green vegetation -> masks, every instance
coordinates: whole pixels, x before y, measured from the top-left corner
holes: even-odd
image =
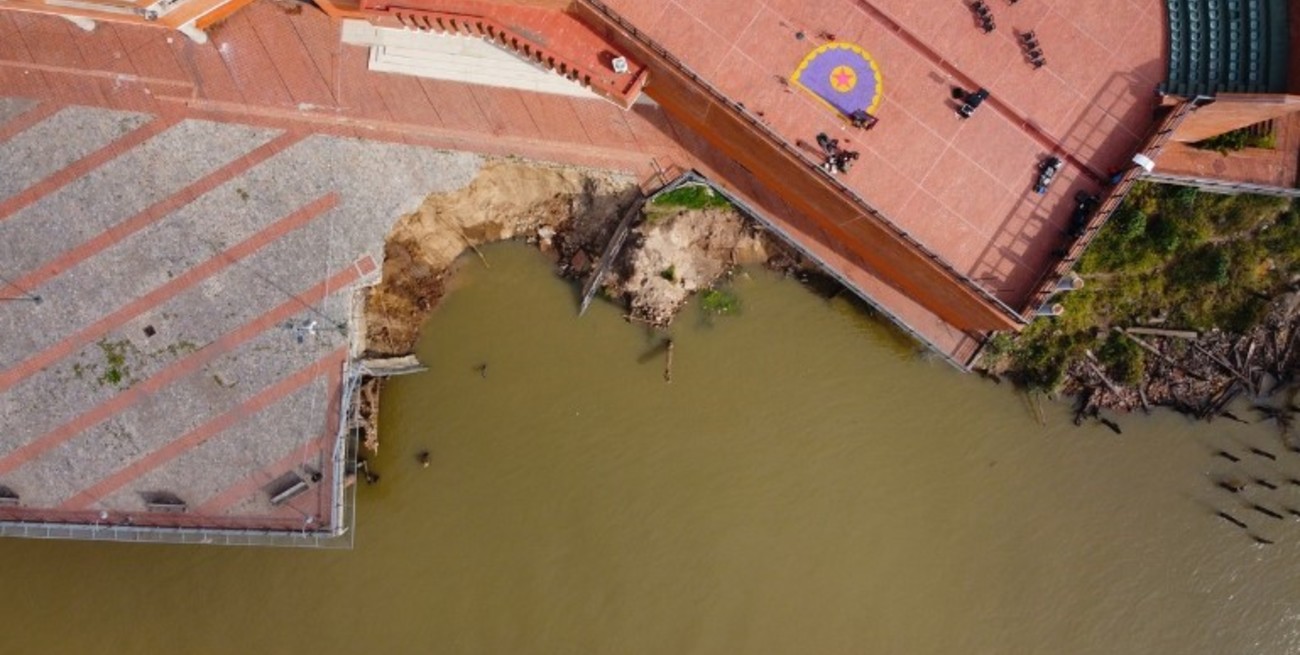
[[[1276,136],[1274,132],[1256,133],[1248,127],[1224,133],[1203,141],[1192,143],[1193,147],[1206,150],[1213,150],[1225,155],[1230,152],[1234,152],[1249,148],[1274,149],[1276,145]]]
[[[100,340],[97,344],[105,356],[106,368],[104,372],[97,380],[102,384],[116,386],[129,379],[129,371],[126,366],[126,351],[133,348],[129,341],[123,340],[112,342]]]
[[[1128,339],[1110,332],[1112,326],[1125,327],[1159,321],[1164,327],[1205,331],[1216,327],[1232,332],[1246,331],[1262,318],[1269,300],[1285,288],[1293,276],[1300,274],[1300,218],[1296,206],[1282,198],[1248,195],[1231,196],[1203,193],[1190,188],[1139,183],[1076,265],[1076,271],[1085,278],[1086,287],[1055,297],[1066,308],[1063,317],[1037,319],[1016,339],[998,335],[985,348],[985,363],[992,367],[1006,366],[1033,390],[1058,391],[1070,362],[1092,350],[1114,381],[1130,384],[1140,380],[1145,367],[1145,353]]]
[[[660,272],[660,277],[670,282],[675,282],[676,278],[675,265],[670,265],[669,267]]]
[[[733,294],[727,291],[718,289],[707,289],[701,295],[701,304],[704,310],[713,314],[728,314],[735,313],[739,308],[739,299]]]
[[[655,198],[651,204],[657,207],[692,209],[721,208],[731,207],[731,203],[707,186],[703,185],[684,185],[671,191],[661,194]]]

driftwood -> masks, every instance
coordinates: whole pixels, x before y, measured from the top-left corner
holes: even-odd
[[[674,347],[674,343],[671,339],[667,341],[666,349],[664,377],[666,383],[671,383],[672,379],[672,371]]]
[[[1268,315],[1257,325],[1239,334],[1213,330],[1196,336],[1192,330],[1168,330],[1145,327],[1131,328],[1111,327],[1142,349],[1147,354],[1144,379],[1133,385],[1119,385],[1092,352],[1085,351],[1069,360],[1063,392],[1076,397],[1075,422],[1081,425],[1085,419],[1100,420],[1099,410],[1128,411],[1163,407],[1206,421],[1221,417],[1245,423],[1227,409],[1245,397],[1274,408],[1263,417],[1277,423],[1285,441],[1300,404],[1294,401],[1300,385],[1300,291],[1274,302]],[[1281,393],[1286,399],[1265,402]],[[1294,447],[1300,453],[1300,430]]]
[[[1198,332],[1189,330],[1179,330],[1152,328],[1134,327],[1124,328],[1125,332],[1132,334],[1189,339],[1193,340],[1199,338],[1200,334]]]
[[[1086,353],[1088,360],[1084,362],[1087,367],[1105,386],[1111,393],[1117,396],[1122,394],[1121,389],[1112,381],[1105,374],[1096,363],[1095,355],[1089,351]]]
[[[1225,407],[1238,395],[1242,387],[1239,382],[1235,381],[1229,384],[1216,396],[1209,401],[1206,407],[1199,412],[1198,417],[1207,420],[1230,413],[1224,411]]]
[[[1212,361],[1219,365],[1224,371],[1232,375],[1248,387],[1252,387],[1249,379],[1238,370],[1220,357],[1201,346],[1197,342],[1192,342],[1193,349],[1208,357]]]
[[[1175,361],[1158,349],[1136,336],[1116,327],[1115,331],[1129,338],[1142,348],[1158,357],[1165,363],[1171,367],[1181,369],[1190,376],[1199,380],[1205,381],[1205,377],[1183,365]]]
[[[1141,405],[1145,414],[1150,414],[1151,410],[1151,406],[1146,393],[1144,384],[1139,383],[1136,388]]]

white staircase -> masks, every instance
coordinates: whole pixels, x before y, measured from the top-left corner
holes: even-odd
[[[597,100],[598,95],[577,83],[524,59],[480,37],[461,34],[378,27],[362,20],[344,20],[342,38],[344,43],[370,47],[369,69],[373,71],[403,74],[429,78]]]

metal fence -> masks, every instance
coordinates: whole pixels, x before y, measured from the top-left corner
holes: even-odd
[[[49,521],[12,519],[0,521],[0,537],[47,539],[66,539],[139,543],[202,544],[238,546],[260,546],[350,549],[354,545],[355,503],[355,485],[344,485],[349,470],[348,463],[355,446],[349,426],[357,407],[356,396],[363,376],[355,362],[350,359],[344,370],[338,432],[335,436],[331,461],[330,518],[327,525],[315,525],[305,520],[301,528],[296,530],[269,523],[267,527],[257,527],[258,517],[213,519],[233,524],[244,524],[250,527],[221,527],[130,525],[115,523],[68,523]],[[185,520],[190,523],[202,522],[203,518],[187,516]]]
[[[690,169],[648,197],[646,203],[651,203],[658,196],[684,186],[695,185],[706,186],[732,203],[744,214],[778,236],[785,242],[819,267],[822,272],[835,280],[906,334],[942,357],[946,362],[964,372],[966,367],[911,326],[878,304],[872,297],[841,274],[836,269],[813,252],[806,248],[775,221],[766,216],[744,200],[710,181],[698,172]]]
[[[1097,209],[1090,218],[1081,236],[1068,245],[1063,257],[1041,277],[1037,290],[1028,300],[1022,309],[1026,316],[1032,316],[1036,309],[1048,301],[1060,280],[1073,269],[1074,265],[1103,226],[1120,206],[1135,182],[1146,174],[1144,169],[1135,164],[1130,165],[1106,193]],[[1153,128],[1151,136],[1138,152],[1153,161],[1158,159],[1160,153],[1184,120],[1203,102],[1209,98],[1200,97],[1181,101]]]
[[[811,169],[816,169],[818,164],[775,132],[744,107],[731,99],[698,75],[663,47],[599,0],[577,0],[580,4],[601,15],[643,46],[654,53],[708,94],[721,106],[744,119],[752,130],[761,135],[780,150],[802,162]],[[1022,324],[1023,318],[1020,314],[972,278],[956,270],[952,265],[897,224],[851,189],[834,179],[823,179],[831,188],[854,203],[873,219],[917,252],[940,268],[957,283],[973,292],[986,302]]]

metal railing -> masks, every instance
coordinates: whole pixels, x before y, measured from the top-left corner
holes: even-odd
[[[767,230],[777,235],[786,243],[818,266],[823,272],[863,301],[907,335],[939,355],[949,364],[964,372],[968,368],[958,361],[949,353],[940,348],[905,321],[885,309],[867,293],[844,276],[834,267],[802,244],[782,228],[778,222],[771,219],[738,196],[713,183],[697,171],[690,169],[649,196],[646,200],[647,205],[658,196],[686,185],[704,185],[723,197],[749,218],[759,223]]]
[[[300,531],[248,528],[188,528],[47,522],[43,521],[10,521],[0,522],[0,537],[10,537],[44,539],[66,539],[144,543],[197,544],[253,546],[306,547],[341,549],[352,548],[352,540],[332,533],[305,529]]]
[[[1049,299],[1061,279],[1068,274],[1101,228],[1120,206],[1135,182],[1145,174],[1145,170],[1136,164],[1129,166],[1118,180],[1110,188],[1078,238],[1072,240],[1065,253],[1054,266],[1043,274],[1036,292],[1030,296],[1022,311],[1027,318]],[[1209,98],[1199,97],[1182,101],[1172,109],[1164,119],[1154,127],[1152,135],[1138,152],[1153,161],[1157,158],[1176,130],[1197,106]]]
[[[656,54],[712,97],[716,102],[747,122],[752,129],[784,153],[797,159],[815,173],[818,169],[818,165],[740,105],[730,99],[665,49],[599,0],[575,0],[579,3],[600,14],[642,45]],[[855,192],[839,182],[816,173],[819,180],[855,204],[879,224],[938,267],[956,282],[974,293],[990,306],[1003,312],[1018,323],[1026,322],[1021,315],[974,280],[958,271],[949,263],[887,217]]]
[[[1159,183],[1193,187],[1207,192],[1228,194],[1247,193],[1274,196],[1288,198],[1300,198],[1300,189],[1292,187],[1283,187],[1245,182],[1241,182],[1181,175],[1156,173],[1147,173],[1142,175],[1143,179]]]

